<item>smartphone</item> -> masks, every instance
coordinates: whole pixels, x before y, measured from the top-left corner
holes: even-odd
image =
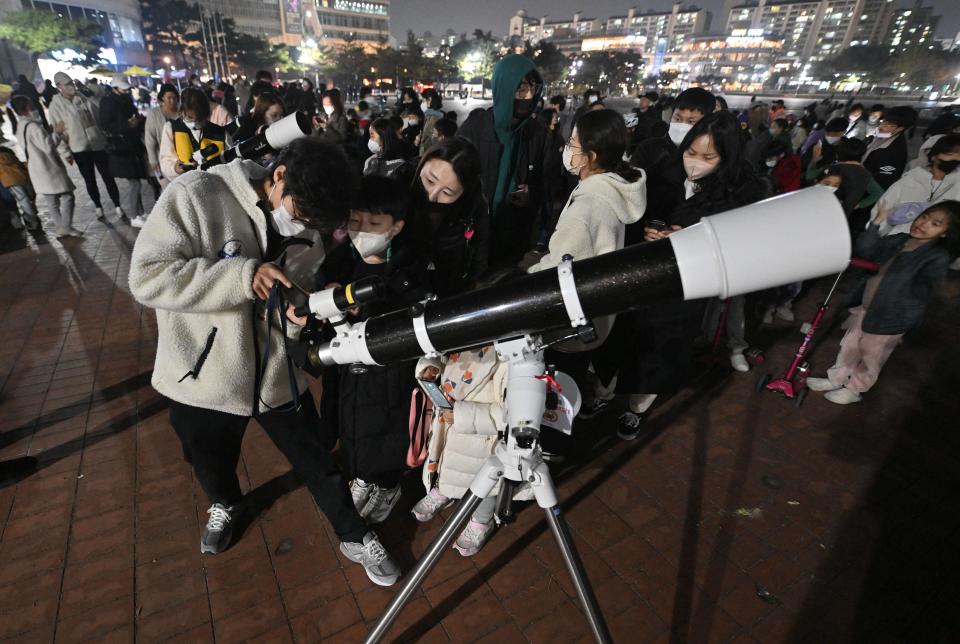
[[[418,379],[417,381],[422,390],[428,395],[435,407],[443,409],[453,409],[452,405],[446,397],[437,382],[430,380],[426,380]]]
[[[665,231],[668,227],[664,221],[656,219],[646,221],[646,227],[653,229],[657,231]]]

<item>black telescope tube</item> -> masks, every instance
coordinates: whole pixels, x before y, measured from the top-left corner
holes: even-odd
[[[209,160],[202,164],[201,168],[206,169],[220,163],[228,163],[238,158],[256,158],[275,151],[268,141],[266,135],[267,128],[263,128],[259,133],[223,151],[220,156]],[[296,120],[302,132],[306,133],[310,132],[310,123],[308,117],[301,112],[297,112]]]
[[[432,344],[441,353],[492,342],[512,335],[516,336],[571,325],[564,305],[556,268],[528,275],[507,283],[428,303],[424,307],[425,328]],[[624,311],[652,301],[661,301],[665,298],[683,299],[683,290],[677,262],[670,241],[665,239],[632,246],[572,264],[574,280],[584,314],[591,319]],[[380,365],[420,357],[424,352],[416,338],[410,311],[397,311],[367,320],[365,331],[366,346],[372,358]]]
[[[334,304],[342,311],[361,306],[384,299],[386,295],[386,289],[385,284],[380,276],[369,276],[343,286],[336,287],[333,293]]]

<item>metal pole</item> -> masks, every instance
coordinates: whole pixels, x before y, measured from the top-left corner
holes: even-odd
[[[558,505],[551,508],[544,508],[548,523],[559,548],[580,600],[592,632],[596,641],[601,644],[611,643],[612,640],[587,577],[586,572],[573,543],[566,523],[562,516],[560,506]]]
[[[216,21],[215,19],[216,13],[212,13],[208,18],[208,29],[210,34],[211,42],[214,52],[214,58],[218,76],[222,79],[223,75],[223,58],[220,50],[219,35],[216,30]]]
[[[222,40],[222,47],[224,58],[225,72],[228,77],[230,73],[229,64],[229,56],[227,48],[227,43],[225,31],[223,29],[223,24],[222,15],[217,12],[217,18],[219,26],[218,31]]]
[[[406,603],[432,569],[441,556],[460,533],[463,527],[483,500],[469,490],[459,503],[454,513],[446,522],[415,567],[407,576],[402,588],[393,598],[376,624],[364,640],[365,644],[374,644],[382,638]]]
[[[200,8],[200,14],[201,28],[204,46],[204,49],[208,66],[207,68],[209,73],[213,74],[213,65],[211,61],[210,53],[208,44],[204,10]]]

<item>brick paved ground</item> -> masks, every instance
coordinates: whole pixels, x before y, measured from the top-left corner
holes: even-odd
[[[958,385],[957,299],[960,281],[954,274],[924,328],[897,351],[867,402],[843,408],[812,395],[800,412],[780,398],[752,393],[756,374],[732,375],[720,369],[652,415],[648,436],[628,444],[614,438],[614,412],[588,425],[591,447],[556,476],[576,541],[617,642],[957,642],[960,616],[956,608],[960,514],[956,513]],[[28,454],[40,458],[40,470],[18,485],[0,489],[0,641],[310,641],[357,642],[391,596],[339,555],[331,530],[263,432],[253,424],[244,443],[240,477],[257,515],[234,548],[215,558],[197,553],[206,504],[168,426],[164,404],[148,386],[156,333],[153,313],[138,306],[127,291],[126,274],[135,233],[126,226],[97,223],[81,187],[79,225],[88,232],[83,240],[54,241],[0,231],[0,460]],[[562,642],[587,640],[588,634],[562,563],[537,509],[528,507],[473,560],[448,552],[389,634],[392,640],[431,642]],[[411,475],[396,513],[379,532],[406,569],[422,553],[439,526],[416,524],[406,513],[422,490]],[[754,338],[769,345],[768,366],[782,369],[799,336],[782,324]],[[822,367],[832,358],[840,335],[834,331],[815,360]],[[821,283],[797,305],[801,317],[810,317]]]

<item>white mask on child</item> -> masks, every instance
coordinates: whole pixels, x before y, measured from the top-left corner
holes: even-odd
[[[693,125],[688,123],[675,122],[671,122],[669,126],[668,135],[671,141],[678,146],[682,143],[687,133],[692,129]]]
[[[305,225],[301,222],[292,217],[288,211],[281,197],[280,207],[271,209],[271,219],[277,233],[284,237],[292,237],[301,233],[306,229]],[[268,196],[269,203],[275,189],[278,184],[275,182]]]
[[[368,139],[368,148],[370,152],[374,154],[378,154],[381,150],[381,145],[377,141],[373,139]]]
[[[389,233],[372,233],[360,231],[350,231],[349,236],[354,247],[363,259],[373,256],[379,255],[388,248],[391,240]]]
[[[825,139],[826,143],[833,145],[837,144],[841,139],[843,137],[835,136],[826,136]]]
[[[334,106],[330,106],[326,105],[322,107],[324,111],[328,116],[333,114],[335,110]]]

